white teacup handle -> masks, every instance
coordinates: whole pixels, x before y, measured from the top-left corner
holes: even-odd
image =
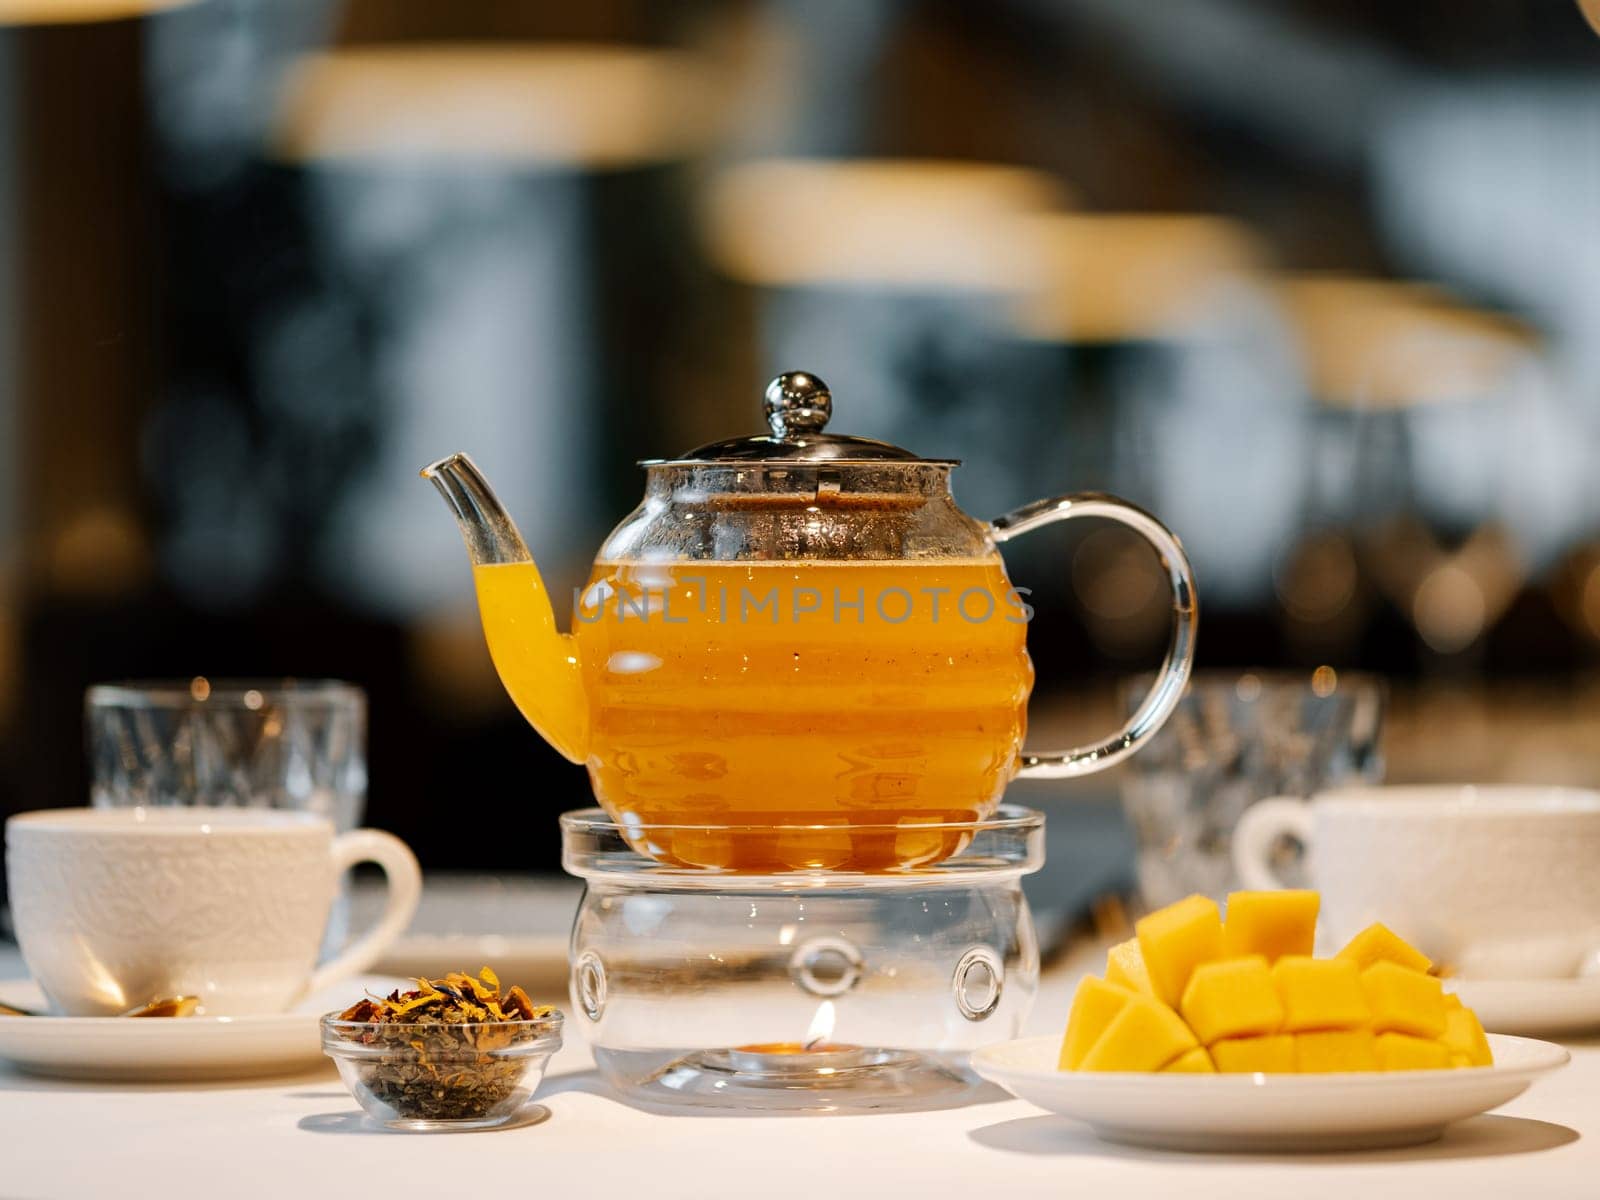
[[[1245,810],[1235,829],[1232,840],[1232,854],[1235,871],[1244,887],[1254,890],[1277,890],[1290,886],[1275,875],[1269,865],[1274,848],[1283,836],[1291,836],[1309,848],[1313,824],[1310,806],[1302,800],[1279,797],[1261,800]]]
[[[315,970],[307,986],[307,993],[313,993],[369,968],[406,929],[415,915],[421,895],[421,871],[417,860],[407,845],[396,836],[379,830],[360,829],[337,836],[331,846],[336,878],[360,862],[373,862],[383,869],[386,885],[385,909],[375,925],[337,956]]]

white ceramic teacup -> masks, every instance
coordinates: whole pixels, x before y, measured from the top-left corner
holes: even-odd
[[[1448,969],[1464,977],[1511,979],[1566,977],[1594,972],[1600,965],[1600,793],[1544,786],[1438,786],[1353,788],[1324,792],[1308,802],[1283,798],[1262,801],[1246,811],[1234,834],[1233,849],[1237,873],[1246,888],[1282,888],[1269,863],[1282,838],[1294,837],[1306,847],[1312,880],[1322,894],[1321,938],[1332,950],[1372,921],[1382,921]]]
[[[6,821],[6,856],[11,912],[24,961],[52,1004],[69,1015],[108,1015],[157,997],[195,995],[207,1016],[283,1012],[304,994],[366,969],[404,931],[415,913],[422,885],[417,861],[405,844],[391,834],[363,829],[336,836],[330,820],[310,813],[234,808],[81,809],[28,812]],[[388,888],[385,911],[376,925],[331,961],[318,967],[315,960],[342,872],[366,860],[383,867]]]

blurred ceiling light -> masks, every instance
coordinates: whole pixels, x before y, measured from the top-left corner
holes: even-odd
[[[1347,537],[1334,531],[1307,536],[1279,566],[1275,580],[1276,592],[1288,615],[1298,621],[1319,625],[1334,621],[1355,601],[1359,579],[1359,569],[1354,551]]]
[[[1585,631],[1592,637],[1600,639],[1600,566],[1592,567],[1584,578],[1581,596],[1581,609]]]
[[[1538,348],[1538,338],[1528,327],[1512,319],[1459,305],[1449,293],[1432,285],[1335,275],[1309,275],[1284,277],[1278,290],[1299,337],[1310,387],[1320,403],[1341,408],[1395,408],[1483,396]]]
[[[0,0],[0,26],[13,25],[76,24],[131,19],[193,4],[198,0]]]
[[[1334,529],[1309,533],[1274,563],[1274,584],[1283,610],[1285,636],[1296,657],[1346,657],[1354,652],[1368,623],[1373,601],[1371,590],[1363,586],[1355,547],[1346,533]]]
[[[1437,653],[1448,655],[1465,650],[1500,619],[1516,599],[1524,575],[1522,559],[1516,544],[1504,528],[1493,523],[1480,526],[1455,550],[1446,550],[1426,527],[1413,518],[1396,521],[1373,539],[1367,564],[1375,581],[1407,615],[1426,644]]]
[[[1248,229],[1229,219],[1199,215],[1061,214],[1046,215],[1031,222],[1030,237],[1048,272],[1048,283],[1025,307],[1022,320],[1029,335],[1057,342],[1109,342],[1142,340],[1173,333],[1204,312],[1219,287],[1254,274],[1263,265],[1264,251]]]
[[[1314,694],[1319,697],[1325,698],[1333,694],[1338,689],[1338,678],[1337,671],[1332,666],[1326,664],[1318,666],[1311,674],[1311,687]]]
[[[1600,0],[1579,0],[1579,6],[1585,16],[1596,32],[1600,32]]]
[[[1570,627],[1590,639],[1600,641],[1600,542],[1591,541],[1570,552],[1554,574],[1550,591],[1557,612]]]
[[[151,567],[151,552],[144,531],[133,514],[120,509],[103,506],[88,508],[60,522],[47,537],[47,575],[50,586],[65,595],[108,597],[132,591],[143,583]]]
[[[1017,292],[1034,288],[1040,279],[1039,265],[1022,235],[1021,217],[1054,209],[1068,201],[1066,189],[1047,175],[1027,169],[980,163],[932,160],[879,160],[769,159],[729,168],[712,181],[703,215],[704,234],[717,265],[735,279],[762,286],[852,285],[893,288]]]
[[[1088,632],[1097,648],[1115,658],[1135,658],[1152,652],[1165,634],[1169,610],[1160,564],[1139,539],[1122,529],[1101,529],[1086,536],[1072,554],[1070,573],[1073,587],[1083,611]]]
[[[356,46],[305,56],[288,73],[271,137],[273,153],[289,161],[352,161],[407,164],[431,161],[483,160],[527,166],[619,167],[677,158],[705,142],[712,132],[713,96],[706,72],[687,54],[599,44],[537,44],[408,43]]]
[[[1431,649],[1443,654],[1457,653],[1471,645],[1483,631],[1489,617],[1487,601],[1479,581],[1459,564],[1447,562],[1430,571],[1416,588],[1412,609],[1412,619],[1419,633]]]

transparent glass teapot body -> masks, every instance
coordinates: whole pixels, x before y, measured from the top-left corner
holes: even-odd
[[[1129,753],[1165,719],[1188,677],[1196,613],[1190,569],[1175,537],[1145,512],[1106,496],[1053,497],[986,524],[963,513],[950,495],[951,462],[924,460],[880,443],[821,434],[822,419],[776,405],[768,389],[774,436],[718,444],[679,460],[648,463],[644,500],[607,539],[563,633],[523,540],[468,458],[456,455],[425,470],[451,502],[472,555],[481,617],[497,671],[524,716],[564,755],[588,767],[598,800],[618,822],[655,826],[816,827],[804,846],[788,838],[780,861],[771,861],[770,838],[674,838],[674,855],[686,865],[760,872],[808,869],[890,870],[926,858],[911,839],[852,838],[852,826],[940,826],[987,817],[1017,775],[1060,777],[1103,769]],[[1077,516],[1102,516],[1131,526],[1151,542],[1172,580],[1174,623],[1167,661],[1147,701],[1122,730],[1103,742],[1062,752],[1025,751],[1027,700],[1035,678],[1025,645],[1031,610],[1008,578],[997,546],[1035,527]]]

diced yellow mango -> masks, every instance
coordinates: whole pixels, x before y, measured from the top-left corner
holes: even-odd
[[[1285,1012],[1283,1031],[1293,1033],[1321,1030],[1351,1029],[1366,1026],[1370,1015],[1359,972],[1352,962],[1339,959],[1318,959],[1302,956],[1285,956],[1272,965],[1271,971]]]
[[[1293,1073],[1295,1069],[1295,1039],[1289,1035],[1272,1035],[1227,1039],[1218,1042],[1209,1048],[1216,1070],[1222,1073]]]
[[[1186,987],[1180,1008],[1181,1013],[1203,1045],[1210,1045],[1219,1039],[1276,1033],[1282,1025],[1284,1011],[1266,959],[1259,955],[1200,964],[1195,969]]]
[[[1142,956],[1137,937],[1112,946],[1108,952],[1105,981],[1117,984],[1134,991],[1149,995],[1155,994]]]
[[[1371,1013],[1372,1028],[1377,1032],[1410,1034],[1422,1038],[1437,1038],[1444,1033],[1446,1011],[1440,980],[1384,959],[1361,971],[1362,984]]]
[[[1257,954],[1264,956],[1270,963],[1285,955],[1310,956],[1313,952],[1315,932],[1321,897],[1314,890],[1232,892],[1227,899],[1223,938],[1223,951],[1229,958]]]
[[[1136,922],[1137,939],[1155,996],[1173,1007],[1179,1004],[1190,975],[1196,966],[1221,957],[1222,932],[1220,912],[1214,901],[1197,893],[1153,913]]]
[[[1081,981],[1075,994],[1064,1036],[1058,1066],[1063,1070],[1077,1069],[1084,1058],[1123,1006],[1135,994],[1127,988],[1093,977],[1087,977]]]
[[[1391,1032],[1377,1035],[1376,1040],[1379,1065],[1383,1071],[1440,1069],[1452,1066],[1449,1048],[1440,1041]]]
[[[1374,923],[1357,934],[1336,956],[1354,963],[1359,970],[1363,970],[1380,961],[1388,961],[1415,971],[1426,972],[1432,968],[1432,961],[1381,923]]]
[[[1197,1044],[1192,1032],[1175,1011],[1153,998],[1135,994],[1129,998],[1080,1063],[1079,1069],[1085,1071],[1147,1072],[1161,1069]]]
[[[1368,926],[1330,960],[1311,956],[1320,898],[1315,891],[1237,892],[1229,896],[1226,923],[1213,900],[1194,894],[1137,922],[1135,937],[1109,948],[1105,978],[1085,977],[1075,995],[1058,1057],[1061,1070],[1190,1073],[1310,1073],[1423,1070],[1493,1065],[1492,1049],[1475,1014],[1428,973],[1431,961],[1382,924]]]
[[[1216,1068],[1207,1050],[1201,1047],[1197,1047],[1184,1053],[1163,1069],[1163,1073],[1216,1073]]]
[[[1493,1056],[1485,1034],[1474,1012],[1458,1003],[1456,1007],[1447,1008],[1445,1030],[1440,1040],[1448,1048],[1453,1066],[1493,1066]]]
[[[1375,1071],[1380,1069],[1375,1036],[1367,1029],[1309,1031],[1294,1035],[1296,1069],[1302,1073],[1317,1073]]]

